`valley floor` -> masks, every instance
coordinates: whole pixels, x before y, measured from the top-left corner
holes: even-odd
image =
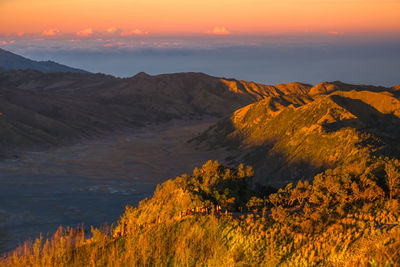
[[[0,162],[0,253],[14,248],[29,238],[36,238],[41,233],[53,233],[61,225],[77,226],[82,223],[95,226],[105,222],[114,223],[123,212],[125,205],[135,205],[144,198],[152,195],[156,185],[185,172],[191,172],[195,166],[200,166],[209,159],[222,161],[226,156],[224,151],[197,151],[186,141],[204,130],[215,121],[211,119],[197,121],[176,121],[171,123],[149,126],[131,133],[120,133],[110,137],[77,145],[61,147],[50,151],[25,153],[19,159],[7,160]]]

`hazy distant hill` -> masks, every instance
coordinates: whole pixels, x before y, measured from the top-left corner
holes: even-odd
[[[8,51],[4,50],[0,48],[0,72],[2,71],[24,69],[31,69],[40,71],[45,73],[52,72],[72,72],[87,73],[87,71],[70,67],[51,61],[34,61]]]
[[[201,135],[193,140],[197,144],[210,148],[222,146],[231,149],[233,158],[238,161],[243,161],[254,166],[258,177],[262,182],[277,185],[281,185],[301,179],[310,179],[316,174],[326,169],[341,166],[357,171],[357,167],[373,155],[399,155],[400,151],[400,102],[399,97],[388,91],[377,92],[369,91],[348,91],[344,89],[326,95],[302,96],[290,97],[286,96],[270,97],[235,111],[232,115],[221,120]],[[316,87],[322,88],[323,84]]]

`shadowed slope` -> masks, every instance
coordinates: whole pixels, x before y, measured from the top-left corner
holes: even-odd
[[[69,141],[101,135],[102,133],[127,127],[141,126],[147,120],[151,121],[157,118],[151,114],[144,114],[138,108],[121,106],[113,107],[104,106],[99,103],[94,102],[87,98],[78,98],[64,97],[22,90],[14,90],[0,89],[0,106],[2,115],[0,117],[0,131],[1,135],[0,150],[6,151],[15,148],[37,148],[45,146],[56,145]]]

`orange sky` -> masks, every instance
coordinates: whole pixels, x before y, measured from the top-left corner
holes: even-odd
[[[75,33],[86,29],[86,32],[104,31],[112,27],[124,30],[124,34],[159,33],[171,34],[198,33],[234,34],[247,33],[302,33],[306,32],[339,33],[350,33],[354,32],[373,33],[381,32],[400,33],[400,0],[200,0],[67,0],[0,0],[0,33],[6,34],[22,32],[29,33],[42,33],[48,36],[52,36],[63,33]]]

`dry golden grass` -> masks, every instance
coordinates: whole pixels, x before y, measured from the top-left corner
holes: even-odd
[[[243,166],[238,170],[228,169],[215,162],[208,162],[200,169],[195,169],[192,175],[184,175],[168,181],[157,189],[152,199],[142,201],[138,208],[128,207],[116,227],[96,229],[92,228],[92,234],[86,238],[82,229],[60,229],[49,239],[40,238],[33,242],[28,242],[13,252],[5,256],[0,262],[0,266],[224,266],[400,266],[400,207],[398,194],[389,196],[388,188],[382,188],[372,179],[333,170],[318,175],[312,183],[300,181],[296,186],[290,185],[270,195],[268,201],[263,201],[258,194],[243,183],[252,173],[251,169]],[[218,204],[217,195],[225,206],[220,184],[227,190],[225,197],[235,198],[232,212],[225,215],[198,213],[181,217],[178,212],[183,209]],[[393,172],[400,172],[394,161],[387,159],[378,159],[372,166],[379,169],[389,165],[394,168]],[[242,192],[233,190],[238,184],[250,193],[247,198],[247,204],[238,194]],[[264,206],[264,215],[260,212],[238,212],[247,207]]]

